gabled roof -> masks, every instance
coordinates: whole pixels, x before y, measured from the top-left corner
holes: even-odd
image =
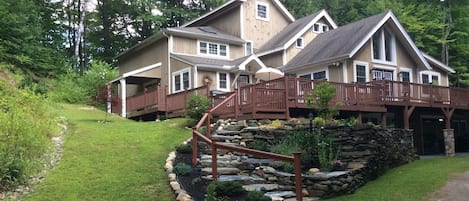
[[[257,56],[253,54],[248,56],[243,57],[233,60],[227,60],[212,58],[202,57],[190,55],[183,54],[179,54],[171,53],[171,57],[191,65],[195,66],[221,70],[245,70],[245,66],[252,61],[256,62],[262,67],[266,67],[263,62],[259,60]]]
[[[418,63],[427,68],[432,69],[428,63],[395,16],[390,10],[346,25],[319,35],[296,56],[283,68],[287,70],[299,69],[307,65],[321,64],[354,57],[355,55],[386,22],[390,21],[390,23],[396,31],[395,33],[397,38],[404,42],[403,44],[411,54],[417,58]]]
[[[277,34],[270,40],[260,48],[257,52],[258,55],[261,56],[282,50],[287,48],[296,41],[297,38],[303,35],[306,31],[310,30],[313,25],[320,19],[324,16],[332,26],[333,29],[337,28],[336,24],[325,10],[322,10],[315,13],[305,17],[301,18],[290,24]]]
[[[456,71],[454,69],[439,61],[433,57],[427,54],[422,52],[422,53],[426,60],[430,62],[429,63],[433,64],[434,66],[439,68],[447,72],[452,73],[456,73]]]
[[[204,26],[202,27],[183,27],[169,28],[165,30],[165,32],[170,34],[188,37],[213,40],[220,41],[231,44],[238,44],[240,45],[245,43],[245,40],[242,39],[238,37],[228,34],[216,28],[209,26]]]
[[[208,21],[217,17],[227,12],[248,0],[230,0],[225,3],[209,12],[185,24],[181,26],[183,27],[194,26],[199,26],[204,24],[204,22]],[[295,21],[294,17],[291,14],[283,5],[279,0],[272,0],[275,6],[281,10],[283,15],[291,22]]]

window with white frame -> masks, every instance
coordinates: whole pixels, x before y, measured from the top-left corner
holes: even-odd
[[[364,62],[355,62],[354,65],[354,81],[360,83],[364,83],[368,81],[368,64]]]
[[[252,42],[247,42],[245,46],[246,49],[245,50],[246,55],[251,55],[253,53],[253,49]]]
[[[379,69],[374,69],[372,70],[373,76],[373,80],[388,80],[392,81],[393,79],[393,71],[389,70]]]
[[[222,90],[226,91],[229,90],[229,74],[225,72],[218,72],[217,76],[218,84],[218,90]]]
[[[329,26],[328,24],[317,22],[319,23],[315,23],[313,26],[313,32],[318,33],[323,33],[329,31]]]
[[[199,44],[199,54],[210,55],[216,56],[227,57],[229,54],[229,47],[228,45],[215,43],[210,42],[200,41]]]
[[[390,32],[386,29],[381,29],[374,34],[372,38],[372,52],[373,60],[376,61],[380,61],[390,63],[394,63],[395,61],[395,36]]]
[[[259,19],[264,20],[268,20],[269,16],[269,10],[268,4],[261,2],[256,2],[256,18]]]
[[[301,37],[297,39],[296,42],[296,47],[299,48],[303,48],[303,38]]]
[[[182,91],[190,88],[190,71],[189,69],[185,69],[180,71],[172,73],[173,81],[173,91],[174,93]]]
[[[327,70],[323,70],[319,71],[313,72],[306,74],[298,76],[301,78],[305,78],[313,80],[326,80],[328,79],[328,75]]]
[[[398,76],[400,77],[400,81],[403,82],[412,82],[412,69],[403,67],[400,67],[400,71]]]
[[[421,83],[426,84],[432,84],[439,85],[440,83],[440,74],[437,72],[428,71],[424,71],[420,73],[421,75]]]

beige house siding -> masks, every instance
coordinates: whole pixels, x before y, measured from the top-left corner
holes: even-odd
[[[296,42],[297,38],[293,39],[296,40],[287,48],[286,53],[286,63],[287,63],[292,59],[300,52],[302,51],[304,47],[308,45],[317,35],[317,33],[314,33],[311,28],[310,30],[308,30],[301,36],[303,39],[303,48],[300,48],[296,47]]]
[[[229,13],[224,13],[223,17],[219,17],[205,24],[209,25],[207,26],[212,26],[217,28],[229,34],[236,36],[241,37],[240,8],[235,8],[228,12]]]
[[[173,58],[171,58],[171,70],[170,75],[171,79],[171,83],[168,84],[168,87],[170,91],[170,93],[173,93],[174,91],[173,82],[173,73],[181,71],[186,69],[190,69],[189,70],[190,88],[193,88],[195,86],[194,83],[194,69],[192,65],[185,63]]]
[[[275,53],[264,56],[259,59],[268,67],[275,67],[273,68],[279,67],[283,65],[283,51],[282,51]]]
[[[245,47],[242,45],[229,45],[230,57],[230,59],[237,59],[245,56]]]
[[[173,36],[173,51],[174,53],[185,54],[189,54],[196,55],[197,53],[197,39],[179,37],[177,36]]]
[[[337,66],[333,65],[329,65],[331,66],[328,66],[329,78],[328,80],[332,82],[343,82],[343,70],[342,65]]]
[[[282,14],[282,11],[277,8],[272,1],[268,0],[259,0],[255,1],[254,0],[250,1],[246,1],[242,4],[243,8],[244,16],[243,28],[244,32],[244,39],[248,40],[253,41],[253,48],[259,48],[278,33],[286,27],[289,23],[288,19]],[[260,2],[264,3],[268,5],[268,20],[262,20],[256,18],[256,2]]]
[[[119,74],[121,75],[125,73],[161,62],[162,66],[156,71],[161,71],[161,68],[167,66],[168,45],[166,37],[159,41],[152,44],[132,54],[120,59],[118,63],[119,69]],[[151,75],[164,75],[164,72],[155,72]]]

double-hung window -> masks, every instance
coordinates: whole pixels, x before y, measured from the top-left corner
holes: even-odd
[[[329,25],[327,24],[321,23],[317,22],[319,23],[315,23],[313,26],[313,32],[318,33],[323,33],[329,31]]]
[[[256,18],[262,20],[268,20],[269,16],[269,9],[268,4],[261,2],[256,2]]]
[[[182,91],[190,88],[190,73],[189,69],[187,69],[173,73],[173,91],[174,93]]]
[[[222,90],[225,91],[229,90],[229,74],[225,72],[219,72],[218,75],[218,90]]]
[[[213,43],[209,42],[201,41],[199,43],[199,54],[226,57],[229,55],[229,46],[224,44]]]
[[[369,75],[368,70],[368,64],[367,62],[363,62],[357,61],[355,62],[354,63],[354,81],[358,83],[364,83],[368,81],[369,79],[368,80]]]
[[[299,48],[303,48],[303,38],[301,37],[297,39],[296,42],[296,47]]]

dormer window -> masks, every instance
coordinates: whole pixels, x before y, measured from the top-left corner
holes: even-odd
[[[318,33],[323,33],[329,31],[329,25],[327,24],[321,23],[317,22],[319,23],[315,23],[313,26],[313,32]]]
[[[374,34],[372,38],[372,52],[373,60],[378,61],[389,63],[394,63],[395,61],[395,38],[393,34],[386,29],[381,29]]]
[[[268,4],[261,2],[256,2],[256,18],[259,19],[264,20],[268,20],[269,17]]]
[[[201,41],[200,40],[198,48],[199,50],[199,54],[204,55],[209,55],[216,56],[227,57],[229,54],[229,46],[225,44],[221,44],[209,42]]]
[[[296,47],[299,48],[303,48],[303,38],[298,38],[296,41]]]

